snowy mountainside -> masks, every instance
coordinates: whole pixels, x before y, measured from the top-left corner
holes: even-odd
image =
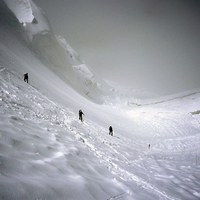
[[[43,15],[41,9],[35,9],[32,3],[32,9],[37,23],[27,23],[24,27],[7,7],[4,2],[0,1],[0,125],[0,199],[38,199],[43,200],[47,199],[100,200],[139,200],[153,200],[157,199],[178,200],[198,200],[200,196],[199,186],[200,182],[200,116],[199,111],[200,89],[170,96],[150,99],[139,99],[139,93],[137,98],[124,94],[112,100],[106,97],[111,89],[115,95],[120,93],[99,79],[87,65],[80,60],[78,55],[69,47],[64,39],[54,36],[47,21],[43,24],[36,13]],[[83,123],[78,120],[78,109],[84,110]],[[60,75],[66,68],[74,79],[65,80],[70,74],[64,74],[65,78]],[[29,72],[29,83],[24,82],[23,77],[24,72]],[[114,131],[113,138],[108,133],[108,128],[112,124]],[[86,85],[80,83],[85,81]]]
[[[103,103],[102,96],[106,96],[111,94],[111,86],[110,86],[93,72],[90,71],[93,75],[91,80],[81,72],[81,74],[77,67],[71,67],[77,65],[86,65],[83,67],[89,71],[90,68],[80,60],[80,56],[70,47],[62,37],[55,36],[51,29],[51,27],[43,12],[31,1],[28,3],[32,6],[30,8],[34,15],[34,19],[32,23],[21,24],[15,20],[16,21],[12,20],[12,23],[8,23],[7,26],[10,26],[10,29],[16,25],[18,33],[16,40],[21,40],[26,43],[26,44],[39,60],[43,62],[45,66],[52,70],[55,73],[62,79],[65,81],[85,97],[97,103]],[[2,1],[1,3],[1,10],[7,10],[6,16],[4,12],[3,18],[7,17],[7,21],[11,21],[10,18],[14,18],[10,10],[9,12]],[[11,6],[13,13],[19,2],[21,6],[21,2],[16,1],[16,3]],[[24,16],[24,21],[26,21],[27,16]],[[20,13],[20,9],[17,9],[17,13]],[[22,8],[21,12],[23,12]]]
[[[87,101],[84,111],[88,111],[90,106],[94,108],[93,113],[100,109],[102,121],[96,122],[90,117],[84,117],[85,123],[79,123],[77,113],[72,109],[51,95],[50,98],[33,85],[25,83],[14,69],[7,69],[1,66],[0,71],[0,139],[0,170],[1,174],[0,185],[0,194],[2,199],[79,199],[123,199],[127,200],[136,199],[198,199],[200,195],[198,191],[200,179],[198,175],[200,168],[197,164],[200,153],[199,145],[200,141],[200,126],[195,115],[191,115],[188,111],[194,111],[200,99],[199,92],[183,99],[183,105],[179,98],[164,103],[142,106],[117,108],[106,105],[95,106]],[[108,121],[114,126],[114,138],[109,136],[106,128]],[[176,109],[177,105],[181,106],[188,105],[178,111]],[[189,103],[193,98],[193,106]],[[82,96],[76,96],[80,101]],[[147,147],[151,143],[151,150]]]

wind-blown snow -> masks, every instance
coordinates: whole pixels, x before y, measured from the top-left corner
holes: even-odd
[[[25,31],[27,27],[23,27],[7,8],[4,3],[0,1],[0,7],[4,16],[0,22],[0,154],[0,199],[72,199],[103,200],[164,199],[172,199],[195,200],[200,199],[200,192],[199,188],[200,180],[200,111],[199,107],[200,95],[200,89],[163,97],[148,99],[135,98],[140,92],[125,94],[107,84],[93,72],[89,68],[67,44],[64,40],[58,42],[58,37],[54,36],[50,29],[39,32],[31,32],[35,28],[30,28],[27,34],[33,35],[33,40],[26,40]],[[83,123],[78,120],[78,112],[79,108],[84,111]],[[29,73],[29,84],[23,82],[23,76],[25,72]],[[115,132],[113,137],[108,134],[108,128],[111,124]],[[37,19],[39,25],[43,26],[39,17]],[[35,23],[29,25],[34,27]],[[53,43],[55,48],[51,48]]]

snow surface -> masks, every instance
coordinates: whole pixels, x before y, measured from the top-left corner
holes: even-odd
[[[200,97],[200,89],[163,97],[138,99],[139,91],[132,90],[126,95],[127,90],[122,91],[112,87],[95,74],[87,65],[83,63],[70,46],[62,38],[55,36],[47,26],[48,22],[43,23],[44,19],[36,18],[40,27],[33,23],[29,24],[29,28],[23,26],[7,7],[4,2],[0,2],[0,32],[1,36],[0,41],[0,199],[58,199],[117,200],[121,199],[125,200],[140,199],[144,200],[167,199],[199,200],[200,196],[200,111],[199,105]],[[82,109],[85,115],[83,123],[78,120],[78,109]],[[23,76],[25,72],[29,73],[29,84],[23,82]],[[108,135],[108,128],[112,124],[114,131],[114,137]],[[27,35],[33,35],[32,40],[27,40]],[[43,16],[37,7],[38,16]],[[145,96],[142,91],[140,96]]]

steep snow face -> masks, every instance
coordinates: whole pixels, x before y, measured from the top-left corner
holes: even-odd
[[[80,127],[84,124],[77,121],[77,114],[71,108],[57,104],[49,98],[44,96],[38,89],[31,85],[23,82],[14,69],[7,69],[1,66],[0,71],[0,170],[0,199],[84,199],[106,199],[114,194],[123,193],[125,186],[117,180],[117,177],[107,170],[106,166],[102,165],[97,157],[91,153],[85,145],[81,136],[85,130]],[[48,81],[46,82],[48,86],[49,77],[45,77]],[[78,100],[81,100],[81,96],[79,96]],[[86,130],[88,125],[84,125]],[[80,130],[75,134],[78,129]]]
[[[34,53],[38,59],[44,63],[46,67],[47,67],[57,74],[59,77],[65,81],[75,89],[86,98],[97,103],[104,103],[104,97],[110,96],[111,87],[104,81],[99,77],[95,75],[83,61],[81,61],[80,57],[69,45],[64,38],[55,36],[44,14],[34,3],[30,1],[32,10],[34,14],[34,19],[32,23],[26,23],[26,27],[14,20],[12,23],[7,24],[14,33],[17,30],[13,30],[14,26],[15,25],[19,34],[16,35],[16,37],[24,42],[25,41],[29,47]],[[85,76],[86,74],[79,70],[81,68],[75,66],[84,66],[85,70],[89,71],[92,75],[91,77]],[[10,20],[11,14],[7,12],[7,18],[9,22]],[[1,3],[2,9],[4,5]],[[23,12],[22,8],[20,12]],[[18,2],[17,0],[16,6]]]
[[[33,21],[34,17],[32,8],[31,3],[31,1],[29,0],[4,0],[7,5],[12,11],[15,15],[19,21],[21,23],[25,23],[23,24],[30,23]]]
[[[57,74],[61,79],[65,81],[81,94],[85,97],[97,103],[104,103],[104,96],[112,96],[111,87],[107,83],[97,76],[88,68],[86,64],[82,62],[74,52],[68,45],[60,44],[57,39],[50,31],[45,31],[41,33],[36,35],[35,35],[30,45],[30,47],[34,52],[38,59],[42,61],[46,66]],[[71,65],[74,63],[76,65]]]

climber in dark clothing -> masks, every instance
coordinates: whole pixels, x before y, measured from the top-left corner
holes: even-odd
[[[25,75],[24,73],[24,81],[28,83],[28,77],[29,79],[28,74],[27,72]]]
[[[83,119],[83,117],[81,117],[85,114],[81,111],[83,110],[79,110],[79,121],[80,119],[82,123]]]
[[[109,128],[109,135],[113,136],[113,129],[111,125]]]

